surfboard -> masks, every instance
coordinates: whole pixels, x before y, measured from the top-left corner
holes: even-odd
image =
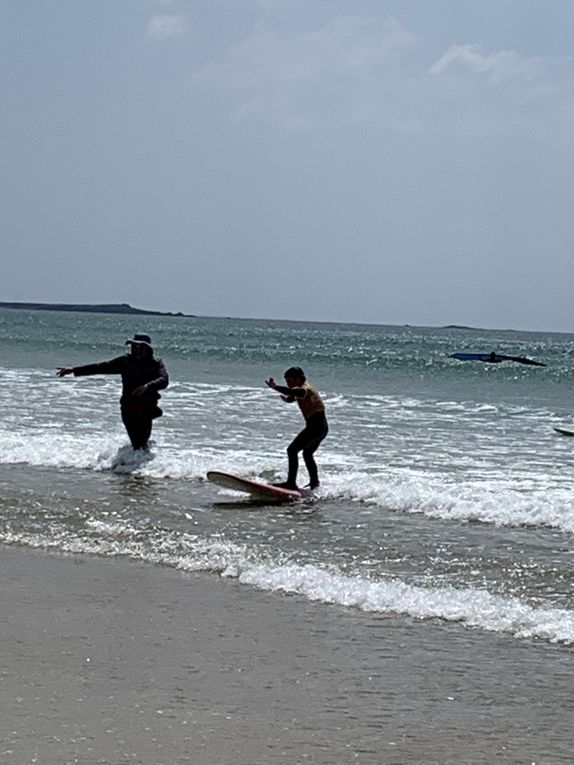
[[[462,352],[458,353],[453,353],[448,357],[463,361],[488,361],[490,357],[490,353],[465,353]]]
[[[511,361],[527,365],[540,366],[547,366],[543,363],[529,358],[503,354],[483,353],[467,353],[461,352],[459,353],[450,354],[449,357],[462,361],[479,361],[489,363],[499,363],[503,361]]]
[[[574,425],[568,426],[564,426],[561,425],[557,426],[553,426],[553,429],[557,432],[563,435],[570,436],[574,436]]]
[[[254,497],[259,498],[265,498],[280,502],[287,502],[299,500],[309,495],[309,490],[302,489],[292,490],[255,481],[219,471],[209,471],[207,474],[207,479],[218,486],[232,490],[249,494]]]

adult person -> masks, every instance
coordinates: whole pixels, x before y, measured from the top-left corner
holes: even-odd
[[[305,420],[305,427],[295,438],[287,448],[288,460],[288,476],[286,481],[277,485],[284,488],[297,489],[298,455],[302,450],[304,460],[309,476],[310,481],[309,488],[314,489],[319,486],[318,469],[314,459],[314,454],[328,432],[328,425],[325,412],[325,405],[316,388],[307,379],[301,367],[290,367],[284,374],[286,386],[278,385],[272,377],[265,381],[268,386],[278,392],[286,403],[297,402]]]
[[[126,341],[131,347],[129,353],[107,361],[74,367],[59,367],[57,373],[60,378],[73,373],[75,377],[102,374],[120,374],[122,381],[122,395],[120,401],[121,417],[134,450],[147,449],[154,419],[164,414],[157,404],[160,397],[158,391],[167,388],[169,381],[167,370],[162,360],[155,358],[149,335],[141,333]]]

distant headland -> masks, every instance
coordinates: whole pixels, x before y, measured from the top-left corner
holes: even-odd
[[[6,302],[0,302],[0,308],[13,309],[71,312],[104,313],[114,314],[135,315],[172,316],[182,317],[189,316],[178,311],[177,313],[156,311],[136,308],[126,303],[114,304],[70,304],[48,303]]]

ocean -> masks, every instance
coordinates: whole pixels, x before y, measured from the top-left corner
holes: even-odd
[[[509,641],[537,641],[568,652],[574,640],[573,546],[574,518],[574,439],[555,433],[553,425],[574,422],[574,334],[211,318],[106,315],[3,309],[0,314],[2,384],[0,388],[0,543],[85,556],[115,556],[237,580],[249,588],[301,595],[306,601],[433,624],[451,622],[454,629],[495,633]],[[286,478],[286,445],[304,424],[297,406],[288,406],[263,383],[269,375],[281,380],[285,368],[300,365],[324,396],[331,431],[316,455],[322,484],[314,500],[288,505],[259,505],[207,482],[207,470],[219,470],[270,482]],[[160,402],[165,415],[155,422],[150,458],[137,458],[131,453],[119,414],[120,381],[117,377],[57,378],[56,368],[110,359],[124,352],[125,340],[137,332],[148,332],[172,379]],[[448,356],[457,351],[492,351],[542,360],[546,367],[457,361]],[[301,460],[299,484],[308,480]],[[125,463],[113,470],[119,455]]]

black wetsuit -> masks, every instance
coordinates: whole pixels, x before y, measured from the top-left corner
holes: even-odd
[[[298,469],[298,452],[302,451],[304,460],[310,479],[310,488],[314,490],[319,484],[318,469],[313,456],[319,446],[328,433],[328,424],[324,410],[313,414],[306,420],[305,427],[295,438],[287,448],[288,460],[288,474],[287,483],[295,486]]]
[[[120,400],[122,420],[134,449],[146,448],[151,433],[153,419],[162,416],[162,411],[157,404],[160,397],[158,391],[166,388],[169,383],[168,373],[163,362],[153,357],[151,351],[146,357],[138,358],[132,354],[120,356],[111,360],[72,368],[75,376],[84,376],[100,374],[120,374],[122,379],[122,395]],[[144,384],[148,386],[147,390],[138,396],[133,396],[133,391]]]
[[[289,488],[295,488],[298,469],[298,454],[301,450],[310,480],[309,488],[314,489],[319,486],[318,469],[313,455],[328,433],[328,424],[322,400],[316,389],[307,381],[301,386],[294,388],[276,385],[275,390],[281,394],[286,402],[290,403],[297,401],[305,419],[305,427],[287,447],[288,461],[288,476],[285,486]]]

